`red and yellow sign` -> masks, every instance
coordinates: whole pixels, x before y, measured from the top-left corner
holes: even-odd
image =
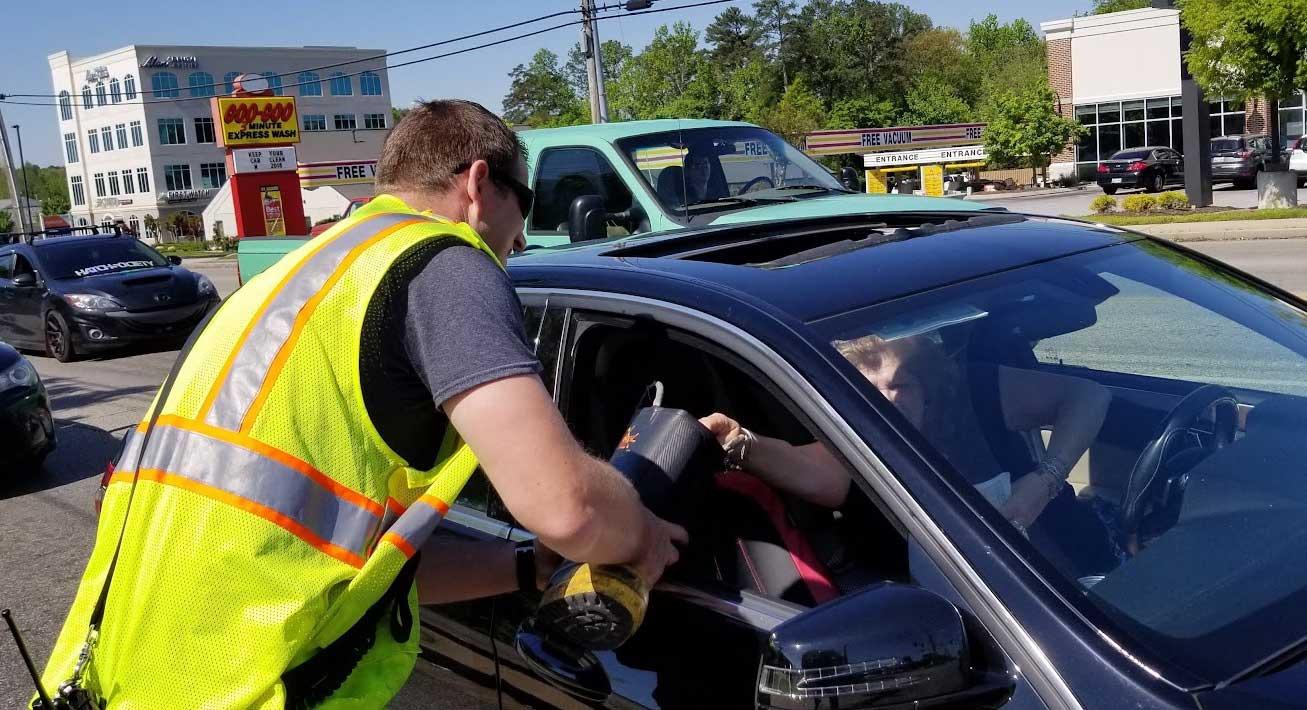
[[[220,128],[219,142],[228,147],[239,146],[282,145],[300,142],[299,121],[294,97],[223,97],[214,99],[215,103],[214,115]]]
[[[265,232],[265,236],[285,236],[285,218],[280,190],[278,186],[266,186],[261,188],[261,192]]]

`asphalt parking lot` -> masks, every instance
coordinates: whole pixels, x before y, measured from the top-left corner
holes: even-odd
[[[1027,196],[1004,196],[1000,193],[981,193],[973,195],[970,199],[1008,208],[1012,211],[1043,215],[1080,217],[1091,214],[1090,203],[1095,198],[1105,193],[1095,185],[1087,185],[1070,192]],[[1224,184],[1213,187],[1213,205],[1234,208],[1250,208],[1257,206],[1257,189],[1239,189],[1229,185]],[[1299,204],[1307,205],[1307,187],[1298,191]],[[1118,201],[1129,195],[1142,192],[1142,190],[1124,190],[1117,193]],[[1183,186],[1175,186],[1172,190],[1183,191]]]
[[[59,429],[59,446],[38,478],[0,483],[0,607],[12,607],[38,665],[44,665],[79,580],[95,534],[92,497],[105,463],[115,451],[124,431],[136,424],[176,357],[175,349],[127,351],[67,364],[33,354],[31,358],[50,391]],[[1264,241],[1206,242],[1188,245],[1247,270],[1300,295],[1307,295],[1307,238]],[[433,707],[474,708],[494,707],[493,701],[469,696],[440,684],[442,670],[419,663],[421,667],[392,707],[403,708]],[[0,630],[0,707],[20,707],[32,690],[7,633]],[[236,288],[234,259],[190,260],[185,265],[209,276],[224,297]],[[1052,200],[1089,200],[1098,193],[1089,190],[1087,195],[1062,196]]]

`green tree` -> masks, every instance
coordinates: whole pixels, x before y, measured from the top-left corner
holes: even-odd
[[[773,58],[780,66],[782,78],[782,86],[788,88],[789,78],[787,63],[787,52],[793,48],[787,43],[794,33],[796,3],[792,0],[756,0],[754,6],[755,17],[762,36],[767,39],[767,47]]]
[[[903,117],[903,123],[914,125],[929,125],[965,122],[972,114],[971,108],[945,80],[935,75],[926,75],[917,81],[909,92],[906,99],[907,107]]]
[[[1150,6],[1149,0],[1094,0],[1094,6],[1091,14],[1104,14],[1126,10],[1146,8]]]
[[[722,104],[719,78],[713,71],[709,61],[698,46],[698,35],[688,23],[678,22],[669,28],[666,24],[657,28],[649,46],[626,62],[621,73],[609,88],[609,106],[614,118],[627,119],[716,117]]]
[[[975,101],[977,112],[982,113],[988,112],[992,99],[1013,90],[1031,90],[1047,86],[1047,68],[1044,42],[1026,20],[1020,19],[1007,23],[1000,23],[996,15],[990,14],[980,22],[971,22],[967,34],[967,60],[978,78],[979,89]]]
[[[1070,141],[1079,139],[1086,130],[1074,121],[1062,117],[1056,110],[1056,95],[1046,86],[1012,89],[994,98],[986,117],[985,145],[991,161],[1001,165],[1029,167],[1046,171],[1052,155],[1059,153]]]
[[[784,138],[793,145],[802,147],[804,135],[821,127],[825,114],[825,109],[819,96],[810,89],[803,75],[796,75],[777,105],[763,114],[760,118],[761,125]]]
[[[704,38],[706,43],[710,48],[710,57],[717,64],[733,69],[742,68],[762,55],[759,45],[764,30],[756,19],[747,15],[739,7],[729,7],[715,18],[713,22],[706,28]]]
[[[887,127],[898,123],[901,115],[900,109],[893,101],[864,98],[845,98],[835,103],[827,113],[824,127],[832,129],[842,128],[847,129],[862,128]]]
[[[67,195],[63,194],[54,194],[46,197],[41,200],[41,209],[43,214],[48,215],[60,215],[68,213],[71,208],[71,204]]]
[[[1307,9],[1302,0],[1180,0],[1181,19],[1193,37],[1187,58],[1188,66],[1195,78],[1211,95],[1244,98],[1262,96],[1272,101],[1291,96],[1297,88],[1307,86]],[[1278,122],[1271,125],[1278,134]],[[1272,149],[1279,152],[1278,140]]]
[[[768,107],[774,105],[781,94],[778,79],[763,57],[755,56],[744,66],[733,70],[722,65],[714,65],[723,73],[718,81],[721,103],[717,116],[722,119],[758,122]]]
[[[535,53],[529,65],[518,64],[510,73],[511,81],[510,89],[503,102],[505,120],[513,124],[523,124],[538,127],[542,126],[563,125],[564,119],[571,120],[576,118],[578,98],[560,67],[557,55],[543,47]]]
[[[569,50],[568,59],[563,68],[563,72],[577,97],[585,104],[588,99],[588,82],[586,64],[586,56],[579,41]],[[601,44],[602,63],[605,85],[610,84],[619,77],[626,63],[634,55],[631,47],[614,40],[604,40]]]
[[[411,109],[409,108],[392,107],[391,114],[392,119],[391,124],[392,128],[409,113]]]
[[[11,212],[6,209],[0,209],[0,234],[14,232],[16,229],[16,224]]]
[[[961,32],[952,28],[932,28],[904,39],[903,50],[909,58],[914,86],[923,82],[947,87],[949,92],[970,106],[979,98],[981,79],[979,70],[967,55],[967,40]]]

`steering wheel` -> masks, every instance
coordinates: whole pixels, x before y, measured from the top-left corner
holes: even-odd
[[[762,189],[770,189],[775,186],[773,181],[769,178],[765,176],[759,176],[747,182],[740,190],[737,194],[745,194],[754,190],[756,186],[766,182],[766,187]]]
[[[1233,442],[1238,422],[1238,400],[1228,388],[1215,385],[1204,385],[1184,397],[1163,419],[1150,442],[1144,447],[1131,472],[1123,501],[1122,518],[1124,531],[1131,536],[1136,535],[1147,501],[1163,487],[1155,485],[1163,466],[1168,448],[1177,435],[1193,427],[1199,417],[1209,409],[1215,408],[1213,438],[1206,448],[1213,451],[1221,449]]]

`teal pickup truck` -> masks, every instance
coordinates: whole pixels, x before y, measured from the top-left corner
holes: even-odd
[[[869,195],[856,192],[858,172],[847,167],[840,179],[774,134],[751,124],[725,121],[668,119],[600,124],[524,131],[521,136],[529,151],[528,168],[537,200],[524,228],[530,246],[552,246],[582,240],[723,224],[876,212],[978,210],[984,207],[954,199],[891,195]],[[265,269],[308,238],[246,238],[239,243],[240,276],[243,282]]]

